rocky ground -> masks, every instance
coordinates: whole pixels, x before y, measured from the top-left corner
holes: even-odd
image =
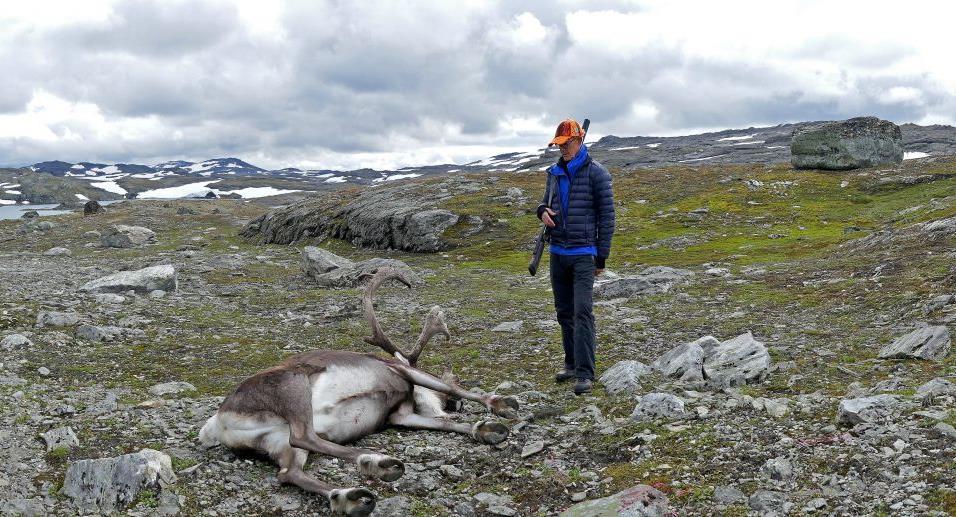
[[[526,173],[436,178],[410,183],[421,192],[443,192],[426,207],[455,214],[441,252],[417,253],[362,248],[324,234],[281,246],[238,236],[243,227],[266,211],[261,205],[236,201],[131,201],[110,205],[105,214],[0,222],[0,463],[0,513],[75,515],[79,499],[63,486],[69,466],[153,448],[169,456],[174,474],[136,494],[126,510],[131,515],[328,514],[326,501],[277,482],[275,466],[261,458],[198,446],[198,429],[240,380],[292,353],[319,348],[372,351],[361,339],[367,331],[359,306],[360,288],[321,288],[302,271],[301,247],[311,243],[356,262],[376,258],[402,259],[424,282],[413,289],[383,288],[377,312],[394,340],[412,342],[432,304],[444,307],[453,338],[430,343],[419,364],[434,373],[450,365],[469,388],[516,396],[523,406],[508,441],[492,448],[455,434],[390,429],[358,443],[406,461],[406,475],[393,483],[362,479],[351,465],[313,455],[307,470],[336,485],[367,487],[379,496],[379,515],[550,515],[643,484],[666,498],[666,508],[679,514],[953,514],[956,504],[956,354],[944,347],[956,319],[956,162],[921,158],[898,167],[833,173],[794,171],[786,164],[613,169],[619,223],[609,268],[624,284],[602,284],[596,310],[599,332],[599,374],[611,372],[591,395],[578,398],[550,379],[561,359],[546,277],[528,277],[525,266],[537,223],[532,213],[544,178]],[[766,351],[752,372],[715,384],[713,375],[676,379],[650,367],[663,354],[702,337],[701,373],[715,367],[713,349],[748,332]],[[179,283],[108,295],[90,291],[87,283],[115,272],[173,265]],[[899,338],[928,326],[942,358],[880,358]],[[155,234],[128,232],[130,247],[103,247],[115,224],[146,226]],[[456,418],[474,422],[488,413],[470,402]]]

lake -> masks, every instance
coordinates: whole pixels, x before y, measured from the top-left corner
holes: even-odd
[[[55,209],[59,204],[35,204],[21,205],[0,205],[0,220],[19,219],[25,211],[36,210],[40,216],[47,216],[64,214],[72,212],[74,210],[69,210]],[[111,204],[119,202],[124,200],[104,200],[98,202],[103,206],[107,206]]]

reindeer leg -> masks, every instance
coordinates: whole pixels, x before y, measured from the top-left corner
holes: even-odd
[[[439,392],[457,396],[457,397],[482,403],[497,415],[512,419],[517,419],[518,402],[514,398],[495,395],[479,395],[452,384],[447,384],[440,379],[419,369],[399,363],[394,362],[389,365],[415,385],[422,386]]]
[[[302,468],[307,457],[307,452],[289,446],[278,454],[278,460],[280,467],[278,478],[281,483],[293,484],[309,492],[315,493],[327,498],[333,514],[344,515],[352,517],[366,517],[375,509],[376,498],[373,493],[363,488],[335,488],[305,473]]]
[[[508,438],[509,432],[507,427],[500,423],[492,421],[483,421],[472,424],[452,422],[447,420],[423,416],[412,412],[403,412],[399,411],[389,415],[389,423],[393,425],[411,428],[454,432],[467,435],[482,443],[493,445],[501,442]]]
[[[284,389],[288,389],[289,396],[282,415],[289,424],[289,446],[352,461],[361,473],[387,481],[395,481],[404,474],[404,464],[395,458],[368,450],[339,445],[319,437],[315,431],[312,420],[311,383],[306,375],[296,375],[286,381]]]

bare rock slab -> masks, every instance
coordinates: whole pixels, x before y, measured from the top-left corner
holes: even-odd
[[[933,361],[941,361],[947,356],[951,347],[951,339],[948,328],[944,326],[925,326],[896,339],[883,348],[878,355],[880,359],[898,358],[915,358]]]
[[[11,350],[16,348],[31,347],[34,345],[27,337],[20,334],[11,334],[4,337],[0,342],[0,347],[6,350]]]
[[[670,510],[668,499],[662,492],[648,485],[638,485],[607,497],[577,504],[569,508],[559,515],[563,517],[662,517],[669,514]]]
[[[164,383],[157,384],[149,388],[148,392],[156,396],[164,396],[172,394],[176,394],[189,391],[196,391],[196,387],[190,383],[182,381],[173,381]]]
[[[764,380],[770,368],[770,358],[769,353],[765,345],[754,338],[751,333],[747,332],[735,338],[722,342],[712,349],[712,353],[705,358],[703,366],[703,374],[708,383],[720,387],[729,387],[755,383]]]
[[[600,298],[611,298],[632,297],[644,295],[664,293],[670,290],[673,286],[685,282],[695,274],[691,271],[663,266],[654,266],[644,270],[636,276],[632,276],[598,280],[594,283],[593,296]]]
[[[599,380],[607,392],[614,394],[622,393],[633,394],[640,388],[640,378],[652,372],[652,369],[639,361],[629,360],[619,362],[607,370],[600,376]]]
[[[71,463],[67,470],[62,491],[83,513],[112,513],[123,509],[133,503],[145,488],[160,491],[176,482],[176,476],[172,468],[170,456],[152,449],[144,449],[136,453],[110,458],[82,460]]]
[[[121,293],[132,290],[140,294],[146,294],[155,290],[162,290],[168,292],[176,291],[178,286],[177,273],[175,267],[171,265],[159,265],[132,271],[123,271],[88,282],[80,287],[81,291],[100,293]]]
[[[900,164],[903,158],[902,135],[900,127],[891,122],[873,117],[859,117],[850,119],[800,128],[794,131],[791,142],[792,165],[797,169],[847,170],[884,164]]]
[[[112,225],[101,235],[100,239],[101,245],[105,247],[124,248],[131,248],[155,242],[155,233],[151,230],[147,228],[139,226],[119,225]]]

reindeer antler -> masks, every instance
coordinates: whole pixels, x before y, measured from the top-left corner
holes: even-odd
[[[363,338],[367,343],[378,346],[391,355],[399,354],[406,356],[405,352],[396,347],[384,333],[375,315],[373,299],[376,291],[381,284],[390,279],[397,279],[408,287],[411,287],[411,283],[403,272],[392,268],[381,268],[375,274],[369,282],[362,301],[365,316],[373,335]]]
[[[408,356],[409,364],[415,365],[418,357],[422,351],[425,345],[429,342],[432,337],[439,334],[444,335],[446,339],[450,339],[450,334],[446,324],[443,310],[438,306],[433,306],[425,319],[423,328],[415,347]]]
[[[438,306],[433,306],[425,319],[422,331],[416,344],[410,353],[399,348],[385,335],[377,319],[374,309],[374,295],[379,286],[390,279],[396,279],[411,288],[411,284],[404,272],[391,268],[382,268],[377,271],[369,282],[362,301],[365,315],[373,335],[363,338],[367,343],[378,346],[391,355],[401,354],[412,366],[416,365],[418,358],[426,344],[436,335],[443,335],[450,340],[450,334],[447,327],[443,310]]]

